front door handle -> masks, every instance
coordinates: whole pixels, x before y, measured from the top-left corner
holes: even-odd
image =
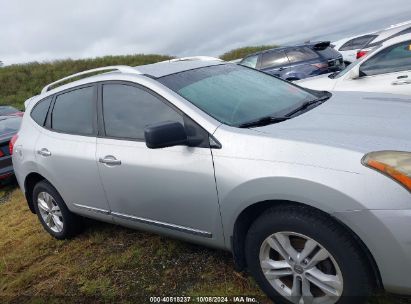
[[[48,149],[44,148],[43,148],[39,150],[38,149],[37,153],[42,156],[47,157],[51,156],[51,153]]]
[[[406,85],[411,84],[411,80],[400,80],[392,82],[392,85]]]
[[[99,158],[99,162],[105,164],[109,166],[116,166],[121,165],[121,160],[116,159],[114,156],[108,155],[103,158]]]

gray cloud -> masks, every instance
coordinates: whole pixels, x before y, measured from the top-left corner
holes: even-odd
[[[200,1],[196,0],[137,0],[101,0],[97,1],[73,0],[6,1],[0,0],[0,60],[7,64],[68,58],[84,58],[108,55],[146,53],[155,53],[181,56],[194,55],[218,55],[233,48],[248,45],[293,43],[311,39],[336,39],[348,35],[380,29],[391,24],[411,19],[411,1],[407,0],[332,0],[257,0],[253,1],[215,0]]]

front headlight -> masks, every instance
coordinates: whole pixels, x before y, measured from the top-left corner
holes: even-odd
[[[389,151],[380,151],[378,152],[372,152],[365,155],[362,160],[363,165],[371,168],[389,177],[399,183],[411,192],[411,152]]]

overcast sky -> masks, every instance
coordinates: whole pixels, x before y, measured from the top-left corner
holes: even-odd
[[[411,19],[411,0],[226,0],[94,0],[0,0],[0,60],[7,64],[70,58],[85,58],[109,55],[147,53],[165,54],[178,56],[197,55],[208,55],[215,56],[234,48],[248,45],[281,44],[317,39],[337,39],[345,36],[379,29],[395,23]]]

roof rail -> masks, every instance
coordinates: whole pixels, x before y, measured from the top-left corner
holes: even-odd
[[[137,74],[143,74],[136,69],[132,67],[123,65],[119,65],[121,66],[110,66],[92,69],[81,72],[65,77],[54,82],[49,84],[42,89],[41,94],[45,93],[50,90],[51,87],[55,85],[66,81],[67,80],[78,77],[84,75],[99,72],[116,70],[122,73]]]
[[[391,25],[387,28],[385,29],[391,29],[402,26],[406,25],[411,24],[411,20],[409,20],[407,21]]]
[[[224,61],[220,59],[215,57],[207,56],[192,56],[190,57],[185,57],[173,59],[169,60],[169,62],[187,61],[193,61],[197,60],[202,61]]]

